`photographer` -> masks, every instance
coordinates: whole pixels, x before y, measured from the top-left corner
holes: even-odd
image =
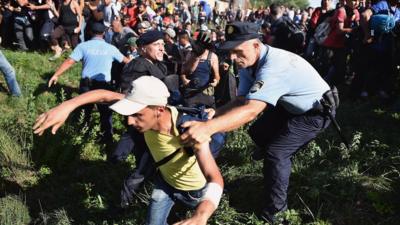
[[[182,73],[180,77],[183,85],[183,92],[185,105],[191,107],[199,105],[203,105],[215,108],[214,89],[220,81],[219,68],[219,64],[217,55],[211,51],[213,47],[211,39],[207,33],[200,33],[195,41],[191,41],[192,51],[189,53],[187,62],[183,66]]]

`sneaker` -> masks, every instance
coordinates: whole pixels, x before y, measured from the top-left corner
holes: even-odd
[[[63,51],[57,51],[53,56],[49,58],[49,61],[54,61],[62,56]]]

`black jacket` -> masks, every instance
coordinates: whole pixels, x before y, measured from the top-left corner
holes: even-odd
[[[167,69],[165,65],[161,62],[154,62],[152,63],[148,60],[141,56],[135,59],[134,59],[124,67],[121,76],[121,89],[122,93],[127,93],[131,88],[131,83],[138,78],[145,75],[150,75],[158,78],[162,80],[166,77],[167,73]]]

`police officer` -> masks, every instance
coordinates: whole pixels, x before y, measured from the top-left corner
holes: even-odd
[[[62,74],[76,63],[82,60],[83,67],[82,70],[82,78],[80,82],[79,92],[84,93],[96,89],[105,89],[110,90],[112,89],[111,80],[111,67],[113,61],[128,63],[129,59],[121,54],[117,48],[105,42],[103,38],[106,28],[102,23],[93,23],[91,28],[94,36],[91,40],[79,44],[73,51],[69,58],[64,61],[51,78],[48,83],[49,87],[57,83],[58,79]],[[112,130],[112,113],[108,106],[99,104],[97,107],[100,113],[101,129],[103,133],[102,142],[106,144],[111,144],[113,131]],[[89,121],[91,112],[93,105],[84,108],[85,110],[85,121]]]
[[[287,191],[291,169],[291,159],[298,150],[312,140],[330,124],[330,117],[323,112],[321,102],[325,102],[322,96],[331,93],[328,85],[311,65],[299,56],[290,52],[262,44],[259,37],[257,24],[243,22],[234,22],[226,26],[226,41],[220,48],[230,51],[230,56],[236,63],[239,68],[239,79],[238,98],[218,109],[213,119],[206,122],[189,121],[182,125],[188,129],[181,137],[184,142],[193,144],[208,141],[211,135],[217,132],[224,132],[233,130],[255,119],[262,114],[255,122],[250,129],[250,135],[256,144],[262,151],[262,156],[264,160],[264,173],[266,197],[262,217],[269,222],[273,222],[275,214],[287,209]],[[335,103],[330,100],[332,114],[335,114]]]

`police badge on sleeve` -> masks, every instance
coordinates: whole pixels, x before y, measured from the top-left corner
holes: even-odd
[[[257,80],[259,81],[256,81],[253,85],[250,90],[250,93],[254,93],[261,89],[264,84],[265,83],[261,80]]]

